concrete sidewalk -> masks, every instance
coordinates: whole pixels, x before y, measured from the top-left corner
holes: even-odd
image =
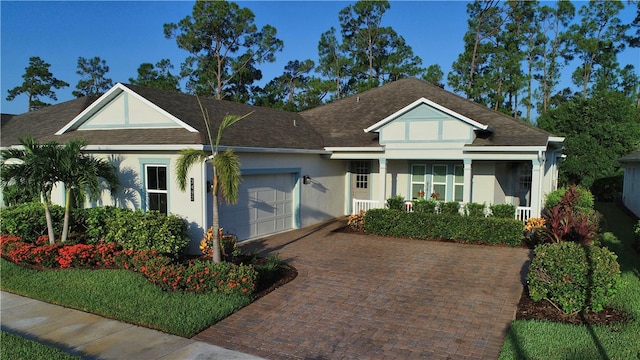
[[[91,314],[43,302],[2,291],[0,295],[1,304],[0,311],[0,321],[2,330],[23,336],[63,350],[63,351],[90,359],[159,359],[165,360],[208,359],[252,360],[261,358],[217,346],[101,317]]]

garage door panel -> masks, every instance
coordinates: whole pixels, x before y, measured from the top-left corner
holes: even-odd
[[[244,176],[240,187],[239,200],[236,205],[220,205],[220,222],[222,227],[237,234],[240,240],[257,237],[293,228],[293,190],[295,186],[295,174],[266,174]]]

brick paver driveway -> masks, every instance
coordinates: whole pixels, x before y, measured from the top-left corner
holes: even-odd
[[[522,275],[528,263],[529,251],[521,248],[493,247],[390,238],[333,232],[345,222],[334,222],[294,231],[253,242],[250,246],[265,252],[279,253],[281,259],[289,261],[300,272],[296,279],[199,334],[194,339],[271,359],[401,359],[422,358],[445,359],[496,359],[509,324],[513,318],[522,289]]]

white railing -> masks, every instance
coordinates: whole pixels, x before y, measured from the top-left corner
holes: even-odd
[[[524,207],[518,206],[516,209],[516,217],[517,219],[523,221],[521,222],[525,222],[531,217],[532,209],[531,207]]]
[[[362,211],[367,211],[371,209],[379,208],[383,208],[385,206],[381,205],[380,201],[374,200],[365,200],[353,199],[352,206],[352,214],[359,214],[361,210]]]
[[[357,214],[361,211],[367,211],[371,209],[384,208],[384,203],[376,200],[367,200],[353,199],[352,206],[352,214]],[[516,211],[515,218],[521,221],[526,222],[531,216],[532,211],[531,207],[516,207]],[[405,201],[405,209],[408,213],[413,211],[413,201]],[[464,204],[461,203],[460,209],[460,213],[464,215]],[[485,209],[485,216],[488,216],[488,209]],[[439,212],[439,208],[436,208],[436,212]]]

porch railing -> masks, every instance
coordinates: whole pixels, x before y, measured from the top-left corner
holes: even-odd
[[[384,208],[384,203],[376,200],[367,200],[353,199],[352,206],[352,214],[357,214],[361,211],[367,211],[371,209]],[[525,207],[517,206],[516,211],[515,218],[525,223],[531,216],[531,207]],[[405,209],[408,213],[413,211],[413,203],[410,201],[405,201]],[[463,205],[465,204],[461,204],[461,212],[462,214]]]

